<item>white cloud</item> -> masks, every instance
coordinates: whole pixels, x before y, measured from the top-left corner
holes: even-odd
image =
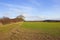
[[[60,10],[60,5],[57,5],[57,3],[60,3],[60,0],[50,0],[53,1],[54,3],[56,3],[55,5],[52,6],[51,8],[44,12],[43,10],[42,14],[43,14],[43,16],[41,16],[41,13],[40,16],[37,16],[37,17],[36,16],[31,16],[31,15],[36,15],[36,14],[34,14],[34,13],[38,13],[42,11],[39,11],[39,9],[36,9],[37,7],[36,6],[38,6],[40,8],[40,6],[42,6],[42,4],[37,1],[37,0],[29,0],[32,4],[31,6],[24,6],[24,5],[15,5],[16,4],[0,3],[0,5],[3,5],[5,6],[8,7],[8,11],[5,12],[5,14],[4,14],[5,16],[10,16],[11,14],[18,14],[18,15],[21,14],[24,15],[25,17],[27,17],[31,19],[32,18],[33,19],[34,18],[34,19],[41,19],[42,18],[42,19],[45,19],[45,18],[52,18],[53,17],[54,18],[55,16],[57,17],[56,15],[60,15],[60,11],[59,10]],[[32,5],[35,6],[33,9]],[[51,15],[55,15],[51,17]],[[49,13],[50,15],[48,15]],[[41,9],[42,10],[42,9]],[[32,14],[33,13],[33,14]],[[46,14],[47,14],[47,15]],[[44,15],[45,15],[45,16]]]
[[[7,9],[10,10],[5,12],[5,13],[10,14],[24,14],[22,15],[27,16],[27,13],[28,15],[31,11],[32,13],[33,8],[29,6],[19,5],[10,4],[6,3],[0,3],[0,5],[3,5],[9,8]],[[4,14],[4,15],[8,16],[9,15]]]

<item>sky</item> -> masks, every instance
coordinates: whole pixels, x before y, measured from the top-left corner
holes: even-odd
[[[19,15],[24,15],[26,20],[36,20],[49,19],[56,19],[60,20],[60,0],[0,0],[0,18],[4,16],[11,18],[14,18],[18,16]]]

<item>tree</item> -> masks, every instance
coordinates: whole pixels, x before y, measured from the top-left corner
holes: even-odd
[[[10,23],[10,19],[7,17],[3,17],[1,20],[2,24],[6,24]]]
[[[17,21],[25,21],[24,18],[26,18],[22,15],[20,15],[16,17]]]

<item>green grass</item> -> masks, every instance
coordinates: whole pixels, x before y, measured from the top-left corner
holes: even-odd
[[[33,30],[38,30],[46,32],[53,35],[58,36],[59,35],[60,37],[60,22],[24,22],[22,26],[24,28],[30,29]]]

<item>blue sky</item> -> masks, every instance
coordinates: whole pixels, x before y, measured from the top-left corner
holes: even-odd
[[[6,16],[11,18],[15,18],[17,16],[21,14],[25,16],[26,18],[24,19],[28,20],[32,20],[30,19],[34,20],[47,19],[60,19],[60,0],[0,0],[0,17]]]

